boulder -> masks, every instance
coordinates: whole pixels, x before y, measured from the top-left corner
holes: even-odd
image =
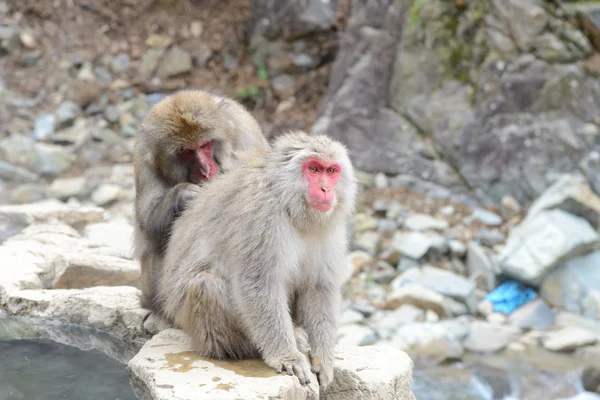
[[[26,290],[6,292],[0,299],[0,309],[4,311],[10,316],[15,316],[35,318],[45,321],[49,321],[78,324],[108,332],[125,339],[149,338],[150,334],[144,327],[144,322],[150,311],[141,307],[140,302],[140,290],[127,286],[117,286],[115,287],[98,287],[83,289]]]
[[[0,206],[0,224],[4,221],[14,218],[20,218],[30,223],[37,222],[46,222],[52,219],[56,219],[72,226],[83,225],[90,223],[100,222],[104,217],[104,209],[97,207],[90,207],[64,203],[54,199],[50,199],[34,203],[18,205],[12,205]]]
[[[499,325],[486,322],[476,321],[471,324],[468,335],[464,341],[464,345],[467,350],[474,352],[496,352],[502,349],[510,343],[518,339],[521,334],[521,329],[517,327],[505,325]]]
[[[532,285],[539,285],[547,275],[564,260],[587,253],[598,245],[600,237],[590,224],[585,219],[573,215],[559,209],[538,212],[532,219],[515,227],[510,234],[505,247],[498,257],[502,270],[508,275],[524,283]]]
[[[563,308],[568,311],[587,315],[588,317],[600,320],[600,316],[596,309],[596,303],[593,299],[597,299],[600,288],[600,251],[596,251],[586,255],[570,259],[566,261],[548,275],[541,284],[541,296],[552,305]]]
[[[167,329],[156,335],[144,345],[139,353],[129,361],[128,366],[132,384],[138,398],[159,400],[178,399],[210,400],[275,398],[282,399],[319,399],[317,377],[312,374],[312,381],[308,387],[301,386],[296,377],[276,373],[261,360],[253,359],[237,361],[219,361],[198,356],[190,344],[189,336],[179,329]],[[406,354],[399,350],[379,346],[361,347],[348,347],[339,345],[336,349],[334,380],[327,394],[327,400],[379,399],[414,400],[410,387],[412,380],[412,362]]]
[[[573,175],[564,175],[553,184],[537,199],[532,203],[528,210],[526,219],[532,218],[540,212],[544,210],[559,209],[580,217],[586,220],[597,230],[600,228],[600,198],[591,189],[587,184],[582,183],[580,179],[576,179]]]

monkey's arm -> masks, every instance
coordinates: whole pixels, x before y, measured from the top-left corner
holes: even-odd
[[[339,287],[329,282],[325,279],[299,293],[296,311],[299,323],[305,330],[309,337],[309,343],[311,350],[311,357],[312,371],[317,374],[321,388],[326,391],[333,378],[334,351],[337,333],[337,318],[341,295]]]
[[[234,292],[234,298],[251,341],[257,346],[265,362],[279,373],[284,369],[289,375],[295,374],[303,385],[310,382],[310,375],[309,366],[305,356],[297,348],[294,333],[294,328],[289,310],[285,281],[279,276],[283,264],[273,265],[260,257],[250,257],[242,268],[237,280],[233,282]],[[266,254],[257,250],[255,254]]]
[[[155,185],[152,187],[148,187],[139,194],[136,203],[136,213],[140,227],[145,233],[147,239],[151,241],[154,247],[162,251],[167,242],[167,236],[174,219],[181,213],[189,201],[197,196],[199,190],[198,186],[190,183],[184,182],[176,185],[169,189],[162,186]]]

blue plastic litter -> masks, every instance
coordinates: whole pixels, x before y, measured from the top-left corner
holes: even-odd
[[[510,314],[518,308],[526,303],[535,299],[536,297],[536,292],[532,289],[516,281],[511,280],[504,283],[485,296],[485,299],[489,301],[493,304],[494,311],[506,314]]]

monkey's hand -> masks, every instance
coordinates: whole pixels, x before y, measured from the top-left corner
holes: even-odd
[[[311,362],[312,366],[311,371],[317,374],[320,390],[323,394],[326,391],[333,380],[333,371],[334,369],[333,362],[325,362],[321,357],[311,356]]]
[[[296,375],[302,385],[310,384],[310,370],[307,358],[299,351],[297,350],[290,353],[270,359],[265,361],[268,365],[275,369],[278,374],[285,370],[288,375]]]
[[[186,182],[177,184],[177,185],[172,189],[176,191],[174,205],[173,203],[174,210],[176,215],[179,215],[187,206],[190,202],[198,196],[200,192],[200,188],[198,185]]]

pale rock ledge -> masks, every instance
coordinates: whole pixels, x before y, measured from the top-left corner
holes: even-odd
[[[218,361],[200,357],[194,353],[189,343],[189,336],[179,329],[166,329],[147,341],[141,350],[128,364],[132,384],[139,399],[148,400],[231,400],[236,399],[294,400],[319,399],[315,375],[307,388],[300,385],[296,377],[278,373],[258,360],[246,360],[234,362]],[[396,349],[382,346],[352,347],[339,345],[336,350],[335,378],[326,396],[327,400],[415,400],[411,389],[413,363],[406,353]]]

